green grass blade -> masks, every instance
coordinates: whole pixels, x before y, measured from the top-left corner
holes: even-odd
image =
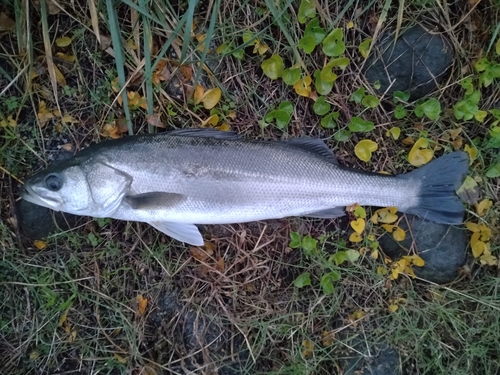
[[[106,0],[106,5],[108,16],[108,20],[114,52],[115,52],[115,60],[120,86],[122,89],[121,93],[123,101],[123,107],[127,123],[127,126],[129,135],[133,135],[131,116],[128,104],[127,92],[125,88],[126,84],[126,79],[124,67],[125,65],[124,50],[121,39],[120,31],[120,25],[118,24],[117,15],[112,0]]]

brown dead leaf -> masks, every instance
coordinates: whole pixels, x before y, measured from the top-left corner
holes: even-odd
[[[187,82],[192,80],[193,72],[191,65],[183,65],[179,67],[181,75],[181,76],[184,81]]]
[[[15,22],[10,18],[4,12],[0,12],[0,31],[9,31],[13,30],[15,26]]]
[[[208,258],[209,258],[211,254],[209,254],[203,249],[199,247],[191,247],[190,250],[192,257],[200,261],[204,261]]]
[[[56,65],[54,63],[54,69],[56,77],[56,81],[63,87],[67,85],[67,82],[64,76]]]
[[[63,144],[61,147],[65,150],[68,151],[72,151],[73,147],[74,146],[70,143],[66,143],[67,144]]]
[[[105,50],[111,46],[111,37],[106,35],[100,34],[100,40],[101,50]]]
[[[141,294],[137,295],[137,301],[138,305],[137,310],[138,315],[140,316],[144,315],[147,306],[148,300],[141,295],[139,295]]]
[[[161,121],[160,115],[158,114],[154,114],[150,116],[146,116],[147,122],[150,126],[151,125],[155,127],[164,128],[167,126]]]
[[[223,258],[221,257],[220,256],[217,260],[217,261],[214,266],[215,269],[220,272],[223,272],[225,267],[225,262]]]

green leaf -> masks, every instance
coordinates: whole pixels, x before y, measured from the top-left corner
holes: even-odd
[[[495,48],[496,54],[500,56],[500,38],[499,38],[496,43],[495,46]]]
[[[282,110],[291,115],[293,113],[294,109],[293,104],[289,101],[284,101],[280,103],[279,108],[281,110]]]
[[[395,91],[393,94],[393,102],[397,104],[397,103],[401,101],[403,102],[407,102],[409,99],[411,95],[409,91],[403,91],[405,92],[399,91]]]
[[[478,106],[469,100],[462,100],[455,104],[453,108],[454,114],[457,120],[463,120],[467,121],[473,118],[474,116],[479,110]]]
[[[328,95],[331,91],[333,87],[334,82],[325,82],[321,80],[320,75],[320,71],[316,70],[314,73],[316,91],[321,95]]]
[[[489,69],[490,73],[493,78],[500,78],[500,64],[495,64],[489,67],[491,68]]]
[[[379,99],[372,95],[367,95],[362,99],[361,104],[368,108],[375,108],[380,104]]]
[[[298,288],[303,288],[301,287],[307,286],[311,284],[310,275],[310,273],[309,272],[305,272],[298,276],[294,281],[294,286]]]
[[[407,110],[401,105],[399,105],[395,108],[394,113],[394,117],[397,119],[401,119],[407,116]]]
[[[302,24],[306,22],[308,17],[309,18],[314,18],[316,14],[316,9],[313,0],[301,0],[297,16],[298,21]]]
[[[358,251],[350,249],[345,251],[346,255],[346,259],[350,262],[353,263],[357,261],[359,259],[360,255],[359,251]]]
[[[473,82],[471,77],[470,77],[463,79],[460,83],[461,87],[465,89],[466,91],[466,95],[470,95],[474,91]]]
[[[381,88],[381,84],[379,80],[376,80],[373,85],[373,87],[377,90],[379,90]]]
[[[364,120],[358,117],[354,116],[355,117],[352,117],[350,122],[348,126],[349,130],[353,132],[368,132],[374,129],[374,123],[370,121]]]
[[[418,117],[422,117],[425,114],[428,118],[432,120],[436,120],[438,119],[441,112],[441,107],[440,103],[437,99],[433,98],[431,98],[426,101],[417,105],[415,109],[415,113]]]
[[[240,48],[240,49],[235,50],[232,54],[232,56],[233,56],[239,60],[242,60],[244,57],[244,50]]]
[[[491,166],[490,166],[486,172],[486,176],[490,178],[495,178],[500,177],[500,162],[499,162],[495,164]]]
[[[334,282],[338,281],[340,278],[340,273],[335,271],[332,271],[332,272],[325,274],[321,277],[320,284],[325,294],[331,294],[334,292],[334,288],[333,283]]]
[[[332,262],[333,262],[338,266],[347,261],[347,256],[345,252],[346,251],[337,251],[337,252],[329,257],[329,261]]]
[[[482,72],[486,70],[490,67],[490,64],[487,58],[483,57],[476,62],[474,66],[477,72]]]
[[[313,109],[315,113],[321,116],[325,114],[330,111],[331,107],[330,103],[328,103],[326,102],[324,97],[322,96],[320,96],[316,101],[313,106]]]
[[[317,240],[313,238],[309,235],[305,235],[307,236],[303,237],[301,246],[307,256],[308,255],[312,254],[313,252],[317,250]]]
[[[321,277],[320,284],[323,290],[324,294],[328,295],[333,293],[335,289],[333,285],[332,281],[329,275],[330,274],[326,274]]]
[[[305,35],[299,40],[298,47],[302,49],[305,53],[309,54],[313,51],[317,44],[316,43],[314,35],[310,34],[306,34],[308,35]]]
[[[327,64],[320,72],[320,78],[322,82],[331,83],[335,82],[335,81],[337,78],[338,77],[336,73],[335,74]]]
[[[334,112],[327,115],[321,119],[321,126],[324,128],[331,129],[336,127],[337,125],[336,121],[334,120],[338,119],[339,115],[339,113],[338,112]]]
[[[243,33],[242,38],[244,43],[245,43],[249,42],[254,39],[254,33],[250,31],[246,30]]]
[[[336,28],[329,34],[325,38],[323,41],[323,51],[325,55],[330,56],[338,56],[342,54],[345,50],[345,45],[343,41],[343,32],[341,28]]]
[[[285,129],[288,125],[291,118],[291,114],[284,110],[278,109],[279,110],[274,110],[269,112],[263,119],[267,122],[272,122],[274,119],[276,122],[276,127],[281,130]]]
[[[263,61],[261,67],[265,75],[274,80],[279,78],[282,76],[284,68],[284,64],[282,59],[280,55],[274,53],[270,58]]]
[[[368,55],[369,50],[372,40],[372,38],[367,38],[369,39],[366,39],[359,45],[358,50],[362,56],[366,59]]]
[[[349,58],[345,57],[339,57],[341,58],[336,58],[331,60],[328,64],[328,66],[335,67],[337,67],[343,70],[348,66],[350,62]]]
[[[297,68],[286,69],[283,71],[283,75],[282,77],[285,84],[290,85],[294,85],[300,78],[301,74],[301,70]]]
[[[326,34],[325,30],[321,27],[319,25],[319,21],[316,17],[310,21],[306,27],[304,34],[304,36],[308,35],[312,35],[314,37],[315,41],[315,46],[321,43],[324,39],[326,35]]]
[[[334,136],[335,139],[340,142],[345,142],[349,140],[351,135],[351,132],[348,130],[343,129],[343,130],[338,131]]]
[[[366,91],[364,87],[360,87],[352,94],[351,95],[349,99],[351,101],[353,101],[359,104],[362,100],[365,94],[365,90]]]
[[[297,232],[291,232],[290,234],[290,238],[291,240],[289,244],[290,247],[293,248],[297,248],[301,246],[302,239],[301,235]]]

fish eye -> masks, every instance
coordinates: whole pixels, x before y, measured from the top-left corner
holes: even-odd
[[[45,183],[48,189],[52,191],[58,191],[62,186],[62,182],[60,176],[56,174],[49,174],[45,179]]]

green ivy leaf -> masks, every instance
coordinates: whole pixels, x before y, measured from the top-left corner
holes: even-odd
[[[338,131],[334,136],[335,139],[340,142],[345,142],[349,140],[351,135],[351,132],[348,130],[343,129],[343,130]]]
[[[342,54],[345,50],[345,45],[343,41],[343,31],[339,28],[335,28],[331,33],[327,35],[323,41],[323,51],[325,55],[330,56],[338,56]]]
[[[280,55],[275,54],[262,62],[261,67],[265,75],[274,80],[279,78],[282,76],[284,68],[284,64],[282,59]]]
[[[500,177],[500,162],[499,162],[495,164],[491,166],[490,166],[486,172],[486,176],[490,178],[495,178]]]
[[[291,240],[289,244],[290,247],[293,248],[297,248],[301,246],[302,239],[301,235],[297,232],[291,232],[290,234],[290,238]]]
[[[394,117],[397,119],[401,119],[407,116],[407,110],[401,105],[399,105],[395,108],[394,113]]]
[[[293,113],[294,109],[293,104],[289,101],[284,101],[280,103],[279,108],[281,110],[282,110],[291,115]]]
[[[310,255],[317,250],[317,240],[313,238],[309,235],[305,235],[307,236],[303,237],[301,246],[304,251],[306,255]]]
[[[372,40],[372,38],[367,38],[369,39],[366,39],[359,45],[358,50],[363,57],[364,58],[366,59],[368,56],[368,54]]]
[[[340,277],[340,273],[334,271],[329,273],[325,274],[321,277],[320,284],[322,288],[324,293],[328,295],[328,294],[332,294],[334,291],[334,287],[333,282],[339,281]]]
[[[301,74],[301,70],[298,68],[291,68],[289,69],[284,69],[283,73],[282,78],[285,84],[289,85],[293,85],[299,81]]]
[[[299,6],[299,8],[297,16],[299,23],[304,24],[307,20],[307,18],[314,18],[316,14],[316,9],[313,0],[302,0]]]
[[[463,79],[460,83],[461,87],[465,89],[466,91],[466,95],[471,95],[474,90],[472,78],[470,77]]]
[[[486,70],[490,67],[490,63],[486,57],[483,57],[476,62],[474,66],[477,72],[482,72]]]
[[[325,114],[330,111],[331,107],[330,103],[326,103],[324,96],[320,96],[315,102],[313,106],[313,109],[315,113],[321,116]]]
[[[334,82],[325,82],[321,80],[320,75],[320,71],[316,70],[314,73],[316,91],[321,95],[328,95],[331,91],[333,87]]]
[[[338,266],[347,261],[347,257],[345,251],[337,251],[337,252],[329,257],[329,261],[332,262],[333,262]]]
[[[276,122],[276,127],[281,130],[285,129],[288,125],[291,118],[291,114],[284,110],[278,109],[280,110],[274,110],[269,112],[263,119],[267,122],[272,122],[274,119]]]
[[[440,103],[437,99],[433,98],[431,98],[426,101],[417,105],[415,109],[415,113],[418,117],[422,117],[425,114],[428,118],[432,120],[436,120],[438,119],[441,112],[441,107]]]
[[[321,43],[324,39],[326,35],[326,34],[325,30],[321,27],[319,25],[319,21],[316,17],[310,21],[306,27],[304,34],[304,36],[307,35],[311,35],[314,37],[315,41],[315,45],[317,45]]]
[[[338,112],[334,112],[327,115],[321,119],[321,126],[324,128],[331,129],[336,127],[337,125],[336,120],[338,119],[339,115],[339,113]]]
[[[350,122],[348,126],[349,130],[353,132],[368,132],[374,129],[374,123],[370,121],[364,120],[359,117],[353,116],[355,117],[352,117]]]
[[[310,275],[310,273],[309,272],[305,272],[298,276],[294,281],[294,286],[298,288],[303,288],[301,287],[307,286],[311,284]]]
[[[345,251],[346,255],[346,259],[350,262],[353,263],[357,261],[359,259],[360,255],[359,251],[358,251],[350,249]]]
[[[341,58],[336,58],[331,60],[328,64],[329,65],[330,65],[333,67],[337,67],[343,70],[348,66],[350,62],[349,58],[345,57],[339,57]]]
[[[379,99],[372,95],[367,95],[362,99],[361,104],[368,108],[375,108],[380,104]]]
[[[298,47],[308,54],[312,53],[317,44],[316,44],[314,35],[308,34],[309,35],[305,35],[299,40]]]
[[[364,87],[360,87],[352,94],[351,95],[349,99],[351,101],[353,101],[359,104],[362,100],[365,94],[365,90],[366,91]]]
[[[409,99],[411,95],[412,94],[408,91],[403,91],[405,92],[399,91],[395,91],[393,94],[393,102],[397,104],[399,102],[408,102]]]

